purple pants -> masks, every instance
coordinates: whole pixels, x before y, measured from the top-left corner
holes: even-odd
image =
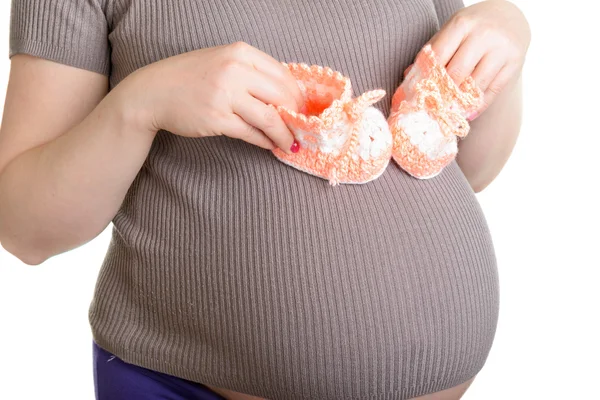
[[[127,363],[101,348],[93,341],[94,380],[96,400],[156,400],[160,399],[177,400],[224,400],[225,398],[202,384],[175,377],[170,375],[154,371]]]

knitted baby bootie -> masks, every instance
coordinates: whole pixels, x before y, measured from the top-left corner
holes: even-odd
[[[458,87],[446,70],[438,61],[430,45],[426,45],[417,56],[415,62],[402,83],[393,96],[391,112],[388,121],[393,137],[393,159],[401,168],[414,177],[421,179],[431,178],[437,175],[456,157],[458,150],[458,138],[463,138],[468,134],[470,127],[467,117],[479,109],[483,100],[483,94],[470,76]]]
[[[281,106],[277,108],[283,120],[294,135],[300,149],[296,153],[288,154],[279,149],[273,150],[274,155],[282,162],[302,171],[328,180],[331,185],[343,183],[361,184],[375,179],[384,171],[391,159],[392,147],[392,136],[386,119],[380,111],[371,106],[385,96],[385,90],[375,90],[367,92],[356,98],[352,98],[351,80],[338,72],[325,67],[302,64],[285,64],[296,79],[305,100],[304,108],[298,113]]]

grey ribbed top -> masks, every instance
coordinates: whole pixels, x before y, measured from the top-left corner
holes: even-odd
[[[189,139],[161,131],[115,218],[112,241],[100,272],[89,316],[94,338],[98,344],[126,361],[191,380],[272,399],[404,399],[451,387],[469,379],[483,367],[494,338],[498,313],[498,283],[495,256],[487,225],[471,188],[455,162],[432,180],[416,180],[391,163],[381,177],[367,184],[332,187],[325,181],[282,164],[268,151],[225,137]],[[25,53],[109,75],[112,87],[141,66],[182,52],[244,40],[282,61],[327,65],[349,76],[357,93],[380,87],[389,93],[377,106],[388,115],[391,95],[420,48],[462,3],[458,0],[113,0],[13,0],[10,54]]]

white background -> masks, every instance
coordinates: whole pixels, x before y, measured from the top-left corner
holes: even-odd
[[[593,1],[517,0],[532,25],[533,38],[524,73],[525,116],[521,135],[511,159],[497,180],[478,196],[492,230],[499,266],[501,293],[500,319],[493,348],[485,366],[463,399],[470,400],[542,399],[600,399],[600,391],[596,381],[600,372],[600,278],[600,232],[598,182],[600,143],[600,93],[598,57],[598,14],[592,10]],[[96,277],[109,240],[108,230],[89,244],[35,267],[26,266],[0,248],[0,399],[14,400],[55,399],[93,400],[91,337],[87,315]],[[0,3],[0,107],[9,74],[8,43],[9,0]]]

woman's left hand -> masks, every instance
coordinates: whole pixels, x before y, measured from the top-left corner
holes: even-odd
[[[453,15],[443,27],[429,41],[433,49],[454,80],[459,84],[470,75],[484,92],[484,106],[468,119],[473,119],[487,108],[495,98],[521,71],[529,45],[531,36],[528,22],[521,11],[513,4],[504,0],[487,0],[462,9]]]

